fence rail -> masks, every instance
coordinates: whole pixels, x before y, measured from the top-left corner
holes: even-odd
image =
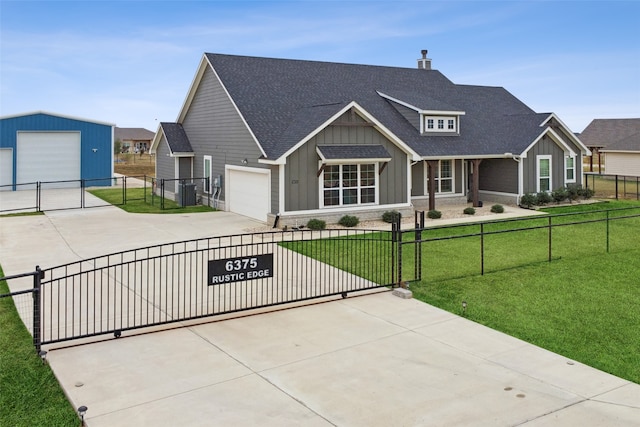
[[[31,211],[40,212],[47,211],[90,208],[125,204],[128,200],[132,200],[130,189],[144,187],[143,198],[151,197],[146,190],[151,188],[149,181],[150,177],[144,176],[119,176],[102,178],[58,181],[41,181],[0,186],[0,211],[5,213]],[[122,198],[114,203],[108,203],[96,197],[87,198],[86,191],[90,188],[121,188]]]
[[[547,215],[543,217],[517,218],[477,223],[424,228],[424,219],[418,223],[415,230],[401,231],[398,240],[398,283],[486,274],[487,264],[491,264],[491,272],[538,262],[548,262],[566,256],[588,255],[599,251],[606,253],[616,250],[637,249],[640,238],[640,207],[622,208]]]
[[[603,174],[595,172],[584,172],[584,186],[594,191],[594,196],[598,198],[619,199],[633,199],[640,200],[640,176],[630,176],[607,174]]]
[[[41,291],[41,345],[108,334],[119,336],[126,331],[260,308],[275,306],[326,297],[345,296],[349,293],[389,286],[392,281],[390,265],[371,262],[366,256],[378,253],[377,246],[385,243],[384,235],[373,239],[370,231],[359,230],[339,231],[305,231],[259,233],[192,240],[116,253],[72,263],[45,270]],[[365,274],[352,274],[341,268],[319,261],[311,256],[316,251],[331,251],[338,257],[351,255],[352,264],[357,257]],[[215,262],[221,262],[226,271],[215,273]]]

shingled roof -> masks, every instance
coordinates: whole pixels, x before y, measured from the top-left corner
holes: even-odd
[[[192,153],[193,150],[189,140],[181,124],[169,122],[161,122],[160,125],[167,141],[169,147],[172,153]]]
[[[356,103],[422,157],[497,155],[508,153],[521,154],[546,128],[540,126],[551,114],[537,114],[502,87],[456,85],[437,70],[431,70],[240,56],[207,53],[205,55],[257,139],[268,159],[276,160],[342,108],[352,102]],[[459,136],[425,135],[403,116],[394,102],[387,97],[395,98],[423,110],[461,111]]]
[[[640,118],[629,118],[627,119],[594,119],[584,130],[580,135],[580,140],[589,147],[599,147],[612,148],[618,145],[622,147],[633,146],[633,140],[632,136],[636,135],[636,142],[640,132]],[[637,142],[634,149],[640,149]],[[615,148],[619,150],[624,148]]]

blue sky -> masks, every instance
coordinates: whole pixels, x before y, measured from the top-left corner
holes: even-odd
[[[109,122],[121,127],[143,127],[155,131],[158,121],[175,121],[204,52],[416,68],[421,49],[428,49],[434,66],[455,83],[504,87],[538,112],[555,112],[574,132],[581,132],[593,118],[640,117],[640,1],[330,1],[0,1],[0,116],[41,110]]]

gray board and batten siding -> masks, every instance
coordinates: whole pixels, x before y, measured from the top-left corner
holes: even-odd
[[[527,157],[522,159],[523,163],[523,193],[533,193],[537,192],[537,156],[542,155],[552,155],[551,170],[551,191],[566,186],[565,175],[565,166],[564,162],[565,156],[563,149],[558,145],[549,137],[544,137],[528,151]],[[578,155],[575,162],[575,171],[576,183],[580,184],[580,178],[582,175],[582,158]],[[570,142],[563,138],[565,143],[568,145],[578,154],[580,153],[579,149]]]
[[[175,175],[175,158],[171,156],[171,152],[166,138],[163,134],[161,139],[158,145],[155,158],[156,162],[156,176],[158,179],[165,178],[173,178]]]
[[[480,174],[479,185],[481,191],[490,191],[518,195],[518,162],[510,158],[507,159],[485,159],[480,163],[479,170]],[[535,164],[534,166],[534,174],[535,172]]]
[[[225,165],[230,165],[269,169],[266,165],[260,164],[257,160],[262,154],[251,134],[213,71],[207,67],[201,80],[197,91],[183,120],[182,125],[188,137],[195,154],[192,174],[196,177],[204,177],[204,155],[212,155],[212,174],[225,176]],[[277,188],[277,173],[272,169],[272,188]],[[224,189],[226,185],[223,181],[220,200],[225,201]],[[199,190],[202,190],[202,182],[198,182]],[[247,159],[247,165],[243,164],[243,159]]]
[[[320,209],[319,182],[316,172],[320,169],[319,156],[316,150],[316,146],[345,145],[382,145],[391,156],[391,160],[378,177],[379,181],[379,205],[408,203],[407,196],[407,154],[359,116],[348,111],[287,157],[285,168],[285,208],[286,212]],[[349,122],[352,126],[339,125]],[[363,126],[356,126],[359,122]],[[382,166],[378,163],[378,170]]]

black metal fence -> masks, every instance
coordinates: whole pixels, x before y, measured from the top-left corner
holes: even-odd
[[[379,263],[381,247],[386,247],[386,254],[392,253],[389,235],[360,230],[338,231],[303,231],[261,233],[192,240],[125,251],[42,270],[38,291],[39,316],[34,313],[35,346],[109,334],[119,336],[126,331],[260,308],[293,303],[326,297],[345,296],[349,293],[365,291],[390,285],[393,277],[390,257],[384,256],[386,263]],[[319,252],[335,257],[336,263],[323,262],[312,256]],[[360,268],[361,274],[349,273],[337,265],[346,263]]]
[[[43,278],[43,272],[37,265],[33,272],[3,277],[0,280],[6,281],[9,280],[18,280],[24,278],[32,278],[32,288],[15,291],[4,294],[0,294],[0,299],[5,298],[12,298],[19,315],[27,328],[31,333],[33,337],[33,343],[38,353],[41,348],[41,337],[40,333],[41,329],[41,301],[40,297],[41,281]]]
[[[203,191],[204,188],[210,188],[210,177],[199,177],[184,179],[152,179],[153,193],[150,204],[157,205],[163,210],[180,208],[186,206],[201,205],[205,204],[210,207],[214,207],[215,202],[214,196]],[[165,203],[171,199],[177,203],[174,204]]]
[[[594,191],[594,197],[612,199],[631,199],[640,200],[640,176],[631,176],[604,174],[589,172],[584,172],[584,186]]]
[[[519,267],[540,262],[548,262],[565,257],[573,258],[601,253],[638,249],[640,240],[640,206],[625,208],[558,214],[484,222],[432,227],[424,227],[424,212],[416,214],[416,229],[396,232],[397,269],[396,284],[425,280],[435,280],[470,276]]]
[[[38,212],[60,210],[90,208],[124,204],[128,201],[142,198],[146,201],[151,198],[151,188],[150,177],[144,176],[120,176],[103,178],[60,181],[42,181],[0,186],[0,213],[20,212],[31,211]],[[96,197],[87,197],[88,188],[107,189],[121,189],[121,198],[113,203],[108,203]],[[141,197],[132,196],[132,188],[143,188],[144,190]]]

